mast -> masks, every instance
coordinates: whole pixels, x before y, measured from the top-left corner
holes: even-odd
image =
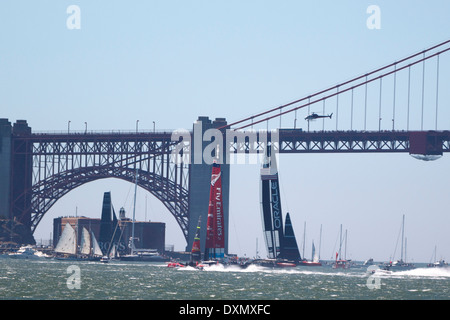
[[[132,226],[132,235],[130,241],[131,256],[132,255],[134,254],[135,248],[134,242],[135,236],[135,220],[136,202],[137,187],[138,181],[138,170],[136,166],[135,184],[134,199],[133,213]]]
[[[347,252],[347,230],[346,228],[345,235],[345,247],[344,256],[344,260],[347,260],[346,256]]]
[[[341,255],[342,239],[342,223],[340,226],[340,239],[339,252],[338,257],[339,255],[339,260],[341,260]]]
[[[138,178],[138,165],[139,164],[135,163],[135,167],[136,171],[135,176],[135,180],[134,201],[133,209],[132,228],[132,235],[130,241],[130,254],[133,255],[135,251],[134,238],[135,240],[135,221],[136,201],[137,190]],[[135,156],[137,156],[138,134],[138,124],[139,120],[137,120],[136,123],[136,139],[134,149],[135,147]]]
[[[407,260],[407,255],[406,257],[407,253],[406,255],[407,250],[406,252],[407,244],[407,239],[405,236],[405,262],[404,260],[405,264]]]
[[[79,252],[78,242],[79,230],[79,219],[76,219],[75,234],[76,235],[75,238],[75,242],[76,254],[80,253]]]
[[[303,251],[302,249],[303,253],[303,257],[305,257],[305,251],[306,235],[306,220],[304,223],[304,232],[303,247]]]
[[[321,223],[320,230],[319,245],[319,250],[318,257],[320,261],[321,244],[322,238],[322,225]]]
[[[403,256],[404,242],[403,244],[404,240],[404,223],[405,217],[403,213],[402,226],[402,235],[401,250],[401,260],[399,260],[403,262]]]

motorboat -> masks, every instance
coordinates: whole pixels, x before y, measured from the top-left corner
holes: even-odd
[[[35,249],[31,246],[27,245],[28,246],[23,246],[19,248],[16,252],[9,253],[9,257],[17,259],[36,259],[41,257],[35,253],[37,253]]]

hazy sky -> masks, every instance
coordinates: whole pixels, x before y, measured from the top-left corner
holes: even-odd
[[[230,122],[291,101],[359,75],[449,39],[450,21],[450,1],[440,1],[237,1],[7,1],[0,2],[0,117],[11,120],[26,119],[34,131],[66,131],[70,120],[71,130],[84,131],[86,121],[90,130],[134,130],[137,119],[141,130],[152,129],[154,120],[157,129],[191,128],[198,116],[225,117]],[[341,223],[348,232],[347,258],[362,260],[369,258],[386,261],[393,255],[402,219],[405,213],[408,258],[418,262],[429,262],[436,244],[438,256],[450,259],[449,215],[447,201],[450,188],[450,157],[446,155],[435,162],[421,162],[405,154],[369,154],[301,155],[281,155],[279,165],[282,189],[283,211],[289,210],[300,248],[302,244],[304,221],[307,225],[306,256],[310,257],[312,239],[318,248],[320,224],[323,228],[321,258],[332,258]],[[259,203],[259,168],[256,164],[232,166],[230,204],[230,252],[251,256],[255,254],[257,237],[260,253],[264,256]],[[131,214],[133,185],[113,178],[87,184],[65,195],[46,215],[34,233],[37,239],[50,237],[53,217],[72,214],[100,218],[103,192],[110,191],[117,211],[122,205]],[[166,244],[174,244],[176,250],[184,250],[184,239],[174,219],[156,198],[141,189],[138,194],[138,220],[166,221]],[[447,90],[450,62],[441,57],[438,130],[450,129],[449,94]],[[371,15],[366,9],[375,4],[380,10],[381,29],[369,29],[366,22]],[[74,22],[69,5],[77,5],[80,10],[79,29],[69,29]],[[434,112],[434,88],[427,90],[427,107]],[[378,97],[373,95],[372,112],[378,113]],[[431,76],[436,62],[429,62],[426,76]],[[404,96],[398,100],[398,108],[404,107]],[[291,126],[292,118],[286,118],[283,125]],[[383,128],[390,128],[390,120],[384,120]],[[370,129],[378,129],[376,120]],[[401,250],[397,244],[396,259]],[[307,126],[302,120],[298,126]]]

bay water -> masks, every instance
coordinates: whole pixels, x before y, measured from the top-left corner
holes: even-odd
[[[424,265],[412,270],[405,271],[369,273],[366,267],[336,270],[329,266],[313,267],[300,267],[285,269],[270,269],[254,266],[242,269],[237,266],[225,267],[218,265],[199,270],[190,267],[177,269],[167,267],[166,263],[132,262],[110,261],[109,263],[76,261],[65,261],[50,259],[14,259],[3,256],[0,260],[0,300],[256,300],[418,300],[450,300],[450,268],[428,268]]]

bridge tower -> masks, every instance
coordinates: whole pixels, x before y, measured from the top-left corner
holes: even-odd
[[[191,250],[195,234],[199,216],[202,214],[201,239],[206,239],[206,228],[211,178],[212,165],[205,163],[203,155],[206,146],[208,146],[211,142],[210,138],[203,142],[204,133],[209,129],[222,127],[227,124],[225,118],[216,118],[213,122],[207,117],[202,116],[194,123],[194,127],[192,139],[192,143],[191,162],[189,172],[189,234],[186,252]],[[228,253],[229,219],[229,199],[230,177],[230,165],[225,163],[221,165],[222,184],[223,192],[223,207],[225,223],[225,253]],[[204,241],[201,241],[202,246],[201,250],[204,251]],[[197,144],[201,143],[201,149]]]
[[[30,227],[31,215],[30,207],[31,197],[30,193],[32,180],[32,166],[31,143],[20,141],[11,138],[15,136],[27,135],[31,134],[31,129],[25,120],[17,120],[12,127],[8,119],[0,119],[0,193],[0,216],[7,219],[14,219],[24,224],[25,226]]]
[[[0,119],[0,219],[10,219],[10,205],[9,201],[10,193],[10,187],[11,155],[11,141],[12,127],[10,122],[6,119]]]

